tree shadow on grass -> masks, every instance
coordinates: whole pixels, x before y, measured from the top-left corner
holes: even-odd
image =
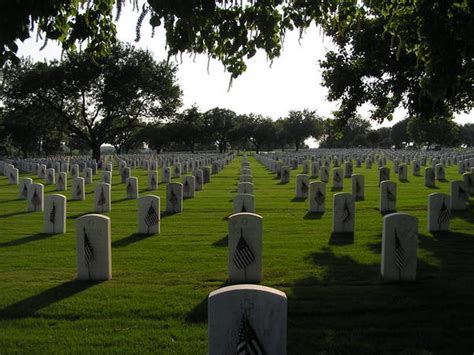
[[[410,180],[406,179],[400,180],[401,179],[397,180],[401,183],[410,183]]]
[[[472,223],[474,224],[474,200],[469,200],[468,202],[465,210],[460,210],[452,211],[453,218],[454,217],[459,218]],[[473,230],[474,230],[474,225],[472,226]]]
[[[336,191],[338,192],[343,191],[343,187],[332,187],[331,190],[331,192],[336,192]]]
[[[85,213],[81,213],[73,215],[67,216],[67,219],[75,219],[83,216],[89,214],[96,213],[98,214],[102,212],[83,212]]]
[[[330,236],[329,243],[327,244],[332,245],[347,245],[354,244],[354,233],[352,232],[332,232]]]
[[[440,187],[436,186],[425,186],[426,188],[434,190],[440,189]]]
[[[275,185],[287,185],[290,183],[288,182],[280,182]]]
[[[294,281],[291,286],[291,291],[288,295],[288,342],[288,353],[302,354],[327,353],[347,353],[356,348],[358,353],[370,354],[404,352],[417,352],[416,348],[435,352],[441,348],[448,353],[451,346],[458,348],[472,348],[474,339],[455,334],[465,326],[472,330],[471,318],[474,311],[474,303],[471,299],[472,293],[461,300],[453,298],[449,285],[449,276],[439,279],[423,277],[414,282],[383,283],[380,277],[380,262],[362,263],[349,255],[335,254],[329,246],[310,254],[305,258],[321,270],[317,276],[310,276]],[[420,275],[428,272],[436,275],[440,269],[419,261]],[[470,300],[468,304],[456,303],[464,300]],[[427,334],[421,340],[418,334]],[[433,324],[440,325],[433,329]]]
[[[165,212],[161,212],[160,217],[160,219],[167,218],[180,213],[181,212],[175,212],[163,211]]]
[[[22,300],[15,303],[0,310],[0,318],[7,319],[13,319],[30,317],[35,316],[38,311],[60,301],[73,296],[94,286],[102,282],[91,282],[74,280],[66,282],[35,295]]]
[[[0,201],[0,204],[9,203],[22,200],[26,201],[26,199],[15,198],[17,199],[6,200]]]
[[[112,204],[118,203],[130,200],[127,198],[123,198],[121,199],[111,201],[111,205]]]
[[[45,239],[55,236],[57,236],[57,234],[52,234],[38,233],[36,234],[35,234],[17,239],[12,240],[7,242],[0,243],[0,248],[16,246]]]
[[[317,219],[321,219],[325,212],[307,212],[305,216],[302,218],[305,219],[312,220]]]
[[[228,245],[228,235],[226,234],[223,238],[219,240],[212,243],[212,246],[217,247],[227,247]]]
[[[131,244],[136,243],[149,238],[152,237],[156,236],[156,234],[146,234],[134,233],[122,239],[112,242],[112,247],[117,248],[125,247]]]
[[[0,219],[2,219],[16,216],[26,214],[32,213],[32,211],[21,211],[19,212],[14,212],[0,215]]]
[[[290,202],[303,202],[308,198],[301,197],[294,197]]]
[[[206,323],[208,319],[208,296],[207,296],[200,302],[186,315],[185,320],[188,323]],[[231,285],[227,281],[223,283],[216,289],[216,290],[226,286],[227,286]]]

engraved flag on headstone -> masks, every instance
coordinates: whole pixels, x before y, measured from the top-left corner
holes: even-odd
[[[448,207],[447,207],[445,199],[444,198],[439,212],[438,220],[438,224],[441,229],[441,227],[442,225],[449,220],[451,216]]]
[[[264,355],[265,352],[250,323],[245,313],[242,317],[241,322],[239,328],[239,338],[237,346],[237,355]]]
[[[397,229],[395,227],[394,231],[395,249],[395,259],[394,257],[395,264],[399,274],[399,278],[401,281],[402,276],[402,272],[405,265],[405,261],[404,250],[403,248],[400,240],[397,233]]]
[[[343,217],[342,222],[345,223],[349,222],[351,219],[351,213],[350,209],[348,205],[347,199],[345,199],[343,210]]]
[[[243,231],[241,227],[241,233],[239,241],[237,245],[232,259],[236,267],[240,270],[244,269],[248,266],[254,262],[255,258],[254,254],[245,240],[243,236]]]
[[[144,220],[146,224],[148,229],[153,226],[154,226],[158,223],[159,219],[156,210],[153,205],[153,202],[151,202],[146,214],[144,218]]]
[[[83,238],[84,242],[83,249],[84,247],[84,257],[85,265],[88,269],[89,277],[90,279],[90,265],[92,262],[94,258],[94,251],[85,228],[83,230],[84,234]]]

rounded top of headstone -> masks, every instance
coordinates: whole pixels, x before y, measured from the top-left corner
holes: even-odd
[[[385,220],[395,218],[408,218],[417,219],[417,218],[409,214],[401,212],[393,212],[395,213],[390,213],[384,216],[383,219]]]
[[[66,196],[65,196],[61,194],[51,194],[49,195],[45,198],[50,198],[59,199],[66,200]]]
[[[209,294],[209,298],[217,296],[221,294],[230,292],[247,291],[251,291],[266,292],[286,299],[287,297],[285,293],[279,290],[270,287],[252,284],[240,284],[238,285],[234,285],[221,288],[217,290],[213,291]]]
[[[76,222],[84,219],[95,218],[105,220],[109,220],[110,222],[110,217],[99,214],[88,214],[81,216],[77,218],[76,217]]]
[[[253,218],[256,218],[263,219],[263,217],[257,214],[246,212],[239,212],[241,213],[236,213],[231,215],[229,218],[230,219],[237,217],[244,216],[249,216]]]

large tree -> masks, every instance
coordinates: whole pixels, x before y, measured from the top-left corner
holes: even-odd
[[[204,113],[203,117],[204,121],[205,130],[208,140],[216,144],[220,152],[221,153],[226,151],[236,132],[237,125],[236,124],[236,112],[226,109],[218,108],[214,108]]]
[[[280,55],[284,36],[287,30],[299,29],[301,33],[313,23],[321,25],[324,30],[338,45],[337,51],[330,53],[324,63],[326,84],[330,89],[330,99],[341,99],[340,120],[344,123],[360,104],[370,101],[375,107],[373,118],[379,120],[388,119],[396,106],[403,104],[408,107],[411,116],[419,115],[427,119],[442,119],[440,113],[447,108],[456,112],[471,109],[474,101],[473,82],[474,24],[473,17],[474,5],[472,1],[464,0],[372,1],[340,0],[310,1],[260,0],[240,1],[221,0],[161,1],[149,0],[141,2],[133,0],[133,7],[141,12],[137,25],[137,38],[139,38],[141,25],[146,15],[150,15],[150,26],[164,26],[169,56],[185,52],[204,53],[221,61],[234,79],[246,70],[245,61],[262,49],[271,61]],[[65,49],[73,50],[78,42],[88,40],[87,51],[95,56],[107,54],[115,39],[115,26],[113,20],[113,0],[86,1],[58,0],[49,2],[33,1],[26,2],[4,1],[0,3],[3,20],[0,30],[0,59],[14,58],[17,50],[15,40],[27,38],[30,34],[29,28],[35,25],[46,38],[60,41]],[[117,17],[126,1],[117,0]]]
[[[370,122],[359,116],[356,116],[349,119],[344,127],[340,128],[336,119],[327,119],[324,123],[324,132],[320,143],[320,147],[325,148],[344,148],[351,147],[368,146],[368,134],[370,130]]]
[[[149,52],[137,49],[127,45],[118,45],[113,47],[110,56],[96,61],[84,53],[70,55],[62,62],[39,63],[18,67],[14,65],[8,68],[4,98],[8,109],[14,109],[18,102],[38,102],[51,108],[71,133],[75,134],[89,144],[94,159],[100,159],[100,148],[102,144],[112,142],[116,137],[142,121],[154,121],[172,116],[181,103],[180,98],[181,92],[175,80],[176,68],[169,66],[164,62],[156,63]]]
[[[443,116],[438,118],[429,120],[413,117],[408,121],[407,130],[408,134],[415,144],[420,145],[427,145],[428,147],[434,144],[450,146],[457,142],[459,130],[458,125],[454,122],[453,117]]]
[[[322,120],[318,117],[314,111],[305,110],[301,111],[290,111],[287,117],[283,121],[283,128],[287,133],[288,137],[288,141],[295,145],[295,149],[297,152],[305,140],[312,137],[317,140],[322,134]]]
[[[258,154],[261,148],[261,147],[267,144],[274,143],[276,140],[276,132],[275,123],[268,117],[251,113],[252,114],[237,116],[240,118],[238,130],[239,130],[238,136],[252,144],[256,151]]]
[[[194,154],[196,144],[204,141],[204,122],[203,115],[197,106],[193,106],[189,108],[178,114],[173,118],[172,122],[174,130],[174,139],[179,142],[181,142]]]
[[[409,135],[408,136],[407,127],[409,122],[409,118],[400,121],[393,125],[391,131],[391,139],[396,148],[399,149],[405,144],[406,144],[411,141],[411,139]]]

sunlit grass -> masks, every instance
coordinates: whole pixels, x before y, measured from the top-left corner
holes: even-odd
[[[0,353],[94,352],[203,354],[207,352],[207,294],[227,283],[226,217],[231,213],[241,160],[240,156],[191,199],[185,200],[183,213],[167,216],[161,222],[161,235],[148,237],[137,234],[137,200],[125,200],[125,189],[115,167],[112,190],[112,230],[113,280],[98,284],[74,283],[76,268],[74,218],[93,211],[93,185],[87,185],[86,201],[68,201],[67,234],[51,236],[42,234],[42,213],[26,213],[26,201],[17,199],[18,187],[8,185],[5,177],[0,177]],[[332,209],[332,193],[328,184],[327,210],[320,220],[306,217],[307,201],[294,202],[296,171],[292,171],[291,182],[282,186],[267,169],[251,158],[257,213],[263,216],[263,284],[285,291],[289,297],[288,350],[289,354],[312,354],[325,351],[365,353],[399,352],[406,349],[410,352],[471,352],[474,348],[474,276],[474,199],[471,197],[469,211],[454,214],[450,233],[434,236],[426,232],[426,214],[427,196],[433,192],[448,192],[448,182],[437,182],[437,190],[423,187],[423,178],[410,176],[408,183],[397,182],[398,211],[409,213],[419,218],[418,282],[410,285],[383,285],[380,280],[380,250],[382,217],[378,210],[377,169],[356,168],[354,172],[366,175],[366,199],[356,203],[356,232],[353,244],[339,245],[330,244]],[[137,168],[132,174],[139,177],[140,195],[145,194],[147,172]],[[447,180],[460,179],[456,166],[447,168]],[[164,212],[165,185],[161,184],[156,194],[161,197]],[[45,194],[56,193],[54,186],[45,186]],[[350,191],[350,179],[344,179],[344,191]]]

